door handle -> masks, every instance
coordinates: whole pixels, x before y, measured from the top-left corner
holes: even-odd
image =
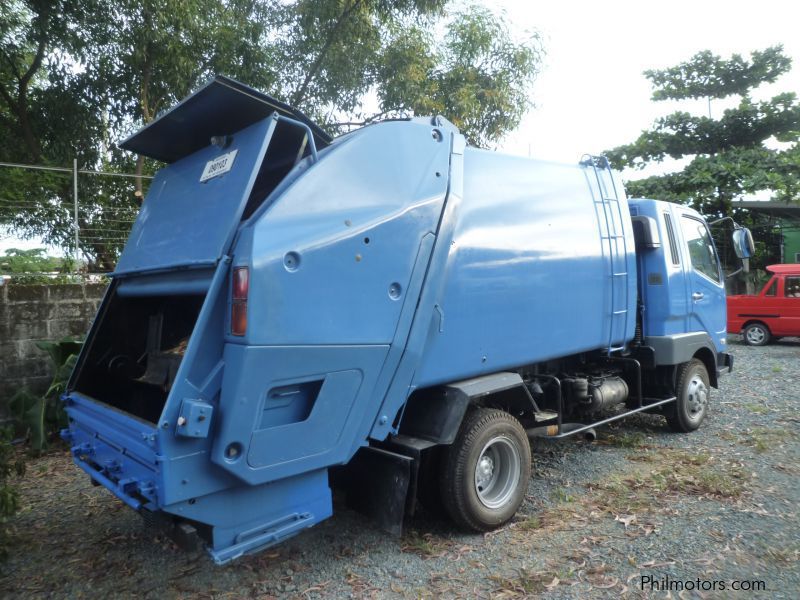
[[[692,294],[692,298],[694,301],[698,301],[704,298],[704,294],[701,292],[695,292]]]

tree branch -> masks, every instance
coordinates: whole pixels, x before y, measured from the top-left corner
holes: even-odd
[[[338,31],[350,15],[358,6],[362,0],[354,0],[352,4],[344,8],[331,29],[325,43],[306,74],[303,83],[293,95],[290,103],[296,107],[302,101],[312,80],[317,74],[325,57],[336,38]]]
[[[27,91],[27,86],[29,82],[41,66],[44,57],[46,46],[46,35],[42,34],[42,38],[38,41],[37,50],[31,65],[25,73],[19,80],[20,94],[22,95],[23,90]]]

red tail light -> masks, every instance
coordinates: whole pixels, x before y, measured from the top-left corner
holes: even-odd
[[[245,335],[247,326],[247,301],[249,289],[249,271],[247,267],[235,267],[233,271],[232,299],[231,314],[231,334],[241,336]]]
[[[248,267],[235,267],[233,274],[233,300],[247,300],[249,288],[249,272]]]

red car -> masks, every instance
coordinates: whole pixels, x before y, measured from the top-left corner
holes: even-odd
[[[800,336],[800,264],[779,264],[765,267],[773,275],[758,295],[735,295],[727,297],[727,333],[742,333],[745,344],[756,346],[766,345],[770,340],[785,336]]]

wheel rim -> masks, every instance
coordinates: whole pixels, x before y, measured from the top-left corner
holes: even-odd
[[[749,327],[746,333],[746,336],[748,341],[753,344],[759,344],[763,343],[766,337],[766,332],[760,327]]]
[[[513,495],[520,478],[520,458],[516,447],[510,439],[504,436],[498,436],[493,438],[485,445],[480,454],[475,469],[475,488],[479,501],[488,508],[495,509],[505,505]]]
[[[708,399],[708,388],[703,380],[699,375],[694,375],[690,381],[686,389],[687,397],[686,407],[687,409],[687,417],[692,421],[696,421],[702,418],[706,410]]]

